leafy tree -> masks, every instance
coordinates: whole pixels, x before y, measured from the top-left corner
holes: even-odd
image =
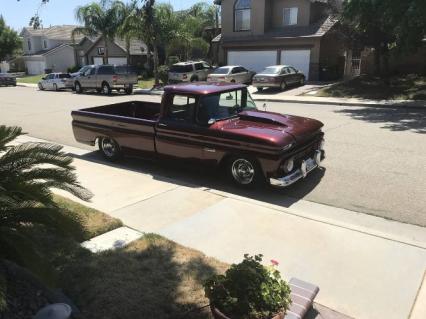
[[[42,225],[53,230],[72,231],[76,230],[76,222],[63,215],[53,200],[51,188],[61,189],[70,193],[83,200],[89,200],[93,195],[78,183],[77,178],[71,165],[73,159],[62,152],[61,146],[44,143],[27,143],[16,145],[15,139],[23,134],[21,128],[15,127],[0,126],[0,253],[0,257],[14,261],[24,266],[31,267],[37,265],[37,256],[35,246],[31,241],[28,235],[29,228]]]
[[[120,28],[125,18],[124,14],[126,11],[125,5],[120,1],[114,1],[102,0],[99,4],[95,2],[87,5],[78,7],[76,11],[76,19],[84,25],[73,30],[73,37],[78,34],[83,34],[89,36],[103,36],[105,43],[105,57],[108,62],[109,55],[108,42],[113,42],[116,36],[119,34]]]
[[[139,37],[138,31],[138,27],[126,22],[127,17],[132,16],[136,10],[137,6],[137,2],[138,1],[134,0],[129,3],[125,4],[121,7],[122,12],[120,14],[123,18],[122,24],[120,26],[118,31],[118,35],[124,39],[126,48],[127,60],[127,64],[130,64],[130,53],[131,39]]]
[[[11,55],[22,46],[22,44],[18,34],[12,29],[6,25],[4,18],[0,15],[0,61],[3,61],[7,56]]]
[[[420,47],[422,39],[426,33],[426,2],[422,0],[345,0],[343,4],[343,21],[345,25],[349,27],[356,32],[351,36],[357,36],[364,45],[375,48],[375,57],[376,73],[382,73],[381,65],[384,65],[385,73],[387,73],[387,63],[390,49],[396,49],[403,52],[415,50]]]

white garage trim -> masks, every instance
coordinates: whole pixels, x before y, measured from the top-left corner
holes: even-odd
[[[127,58],[125,57],[109,57],[108,59],[108,63],[110,64],[121,65],[127,65]]]
[[[46,65],[45,61],[25,61],[26,68],[29,75],[35,75],[44,74],[45,68],[46,70]]]
[[[103,57],[93,57],[93,64],[96,65],[103,65]]]
[[[227,58],[227,65],[240,65],[248,69],[253,71],[258,72],[262,71],[265,67],[277,64],[277,50],[265,51],[266,50],[258,51],[250,51],[247,50],[243,51],[228,51]]]
[[[308,49],[309,50],[285,50],[281,51],[281,64],[291,66],[295,68],[303,73],[307,79],[309,78],[310,62],[310,52],[312,52]]]

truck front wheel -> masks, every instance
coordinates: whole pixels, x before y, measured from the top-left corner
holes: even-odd
[[[129,95],[133,93],[133,86],[132,85],[130,86],[125,88],[125,93]]]
[[[102,85],[102,92],[107,95],[110,95],[111,93],[111,89],[108,83],[104,82]]]
[[[252,187],[256,185],[261,183],[264,179],[261,169],[257,161],[248,157],[242,156],[236,156],[231,158],[228,162],[227,171],[228,175],[234,183],[241,187]]]
[[[83,89],[80,83],[78,82],[76,82],[75,85],[75,92],[78,94],[83,93]]]
[[[111,161],[115,161],[121,157],[121,152],[120,148],[118,144],[114,139],[107,137],[103,137],[99,139],[99,148],[105,158]]]

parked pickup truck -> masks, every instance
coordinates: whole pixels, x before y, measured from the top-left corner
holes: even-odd
[[[109,95],[112,90],[124,90],[126,94],[131,94],[133,91],[133,86],[137,84],[138,80],[137,73],[133,71],[131,67],[127,66],[103,65],[94,65],[87,68],[84,73],[79,74],[74,79],[74,86],[76,93],[83,93],[84,90],[90,89],[94,89],[99,92]]]
[[[116,160],[124,153],[136,153],[141,155],[201,162],[222,167],[234,182],[242,186],[249,186],[264,181],[276,186],[289,186],[319,166],[324,157],[322,123],[313,119],[257,110],[245,85],[226,83],[200,83],[166,85],[161,103],[134,101],[83,109],[72,112],[72,124],[74,135],[77,141],[94,146],[97,142],[100,150],[107,159]]]

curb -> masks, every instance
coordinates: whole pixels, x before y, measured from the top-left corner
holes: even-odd
[[[310,104],[325,105],[348,106],[373,107],[380,108],[394,108],[417,109],[421,109],[426,110],[426,101],[397,102],[394,104],[387,103],[361,102],[355,102],[333,101],[325,101],[301,100],[283,99],[267,98],[261,99],[263,98],[254,98],[255,101],[266,102],[278,102],[289,103]],[[410,105],[411,102],[414,105]]]
[[[37,88],[37,84],[23,83],[17,82],[17,86],[24,87],[33,88]]]

